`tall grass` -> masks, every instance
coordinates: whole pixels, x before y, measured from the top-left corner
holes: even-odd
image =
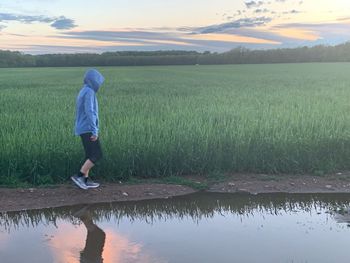
[[[100,106],[101,140],[104,151],[104,159],[95,171],[99,177],[109,180],[118,180],[132,175],[145,177],[184,174],[206,174],[215,171],[232,172],[287,173],[319,173],[350,169],[350,64],[334,64],[241,65],[229,66],[191,66],[167,67],[99,68],[107,79],[98,96]],[[84,155],[80,139],[73,136],[75,98],[81,86],[84,68],[39,68],[35,69],[0,69],[0,184],[16,184],[22,182],[37,184],[63,182],[78,169]]]

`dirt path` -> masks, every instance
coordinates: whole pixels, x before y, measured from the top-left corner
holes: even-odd
[[[103,184],[100,188],[86,191],[77,188],[71,185],[63,185],[51,188],[8,189],[4,188],[0,188],[0,212],[11,211],[16,211],[28,209],[35,209],[66,206],[81,204],[101,203],[123,201],[142,200],[160,198],[168,198],[174,196],[183,195],[196,192],[193,188],[180,185],[158,184],[142,184],[134,185],[112,184]],[[338,174],[320,177],[316,176],[254,175],[239,174],[231,175],[226,175],[224,181],[214,183],[210,180],[199,177],[186,177],[186,179],[195,182],[208,184],[208,191],[214,192],[259,194],[262,193],[350,193],[350,173]]]
[[[350,173],[342,174],[338,174],[323,176],[309,176],[301,175],[297,176],[283,175],[234,175],[226,177],[224,182],[213,184],[208,190],[214,192],[239,193],[248,193],[252,194],[271,193],[350,193]]]
[[[52,207],[70,206],[80,204],[103,203],[109,202],[126,201],[151,199],[160,198],[167,198],[173,196],[188,194],[196,191],[186,186],[176,185],[150,184],[134,185],[107,184],[103,184],[99,189],[92,189],[87,191],[78,189],[77,187],[69,185],[64,185],[53,188],[40,188],[18,189],[8,189],[0,188],[0,212],[47,208]]]

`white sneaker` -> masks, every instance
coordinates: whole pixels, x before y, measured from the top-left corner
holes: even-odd
[[[85,182],[85,178],[82,176],[75,175],[71,177],[72,181],[80,188],[86,190],[88,189],[88,187]]]
[[[85,184],[88,189],[91,188],[97,188],[101,185],[100,184],[93,181],[92,180],[90,177],[86,177],[88,178],[85,178]]]

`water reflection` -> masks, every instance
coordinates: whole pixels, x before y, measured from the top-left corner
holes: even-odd
[[[339,209],[335,212],[334,213],[334,219],[335,219],[337,223],[346,223],[349,228],[350,226],[350,207],[346,207],[348,208]]]
[[[190,218],[196,222],[204,218],[211,218],[217,213],[227,213],[245,216],[260,214],[272,214],[277,215],[283,213],[290,213],[301,210],[305,212],[309,212],[313,209],[335,211],[344,209],[350,206],[350,195],[346,194],[321,194],[317,195],[313,194],[301,194],[297,195],[287,194],[238,195],[210,193],[199,193],[191,195],[168,199],[139,201],[133,202],[122,202],[118,203],[89,205],[89,215],[93,221],[113,220],[118,221],[126,218],[131,221],[138,220],[142,220],[150,224],[160,220],[168,220],[175,219]],[[20,226],[35,226],[39,224],[50,225],[56,225],[57,220],[65,220],[73,223],[77,222],[76,211],[82,208],[82,206],[75,207],[67,207],[48,209],[0,213],[0,225],[3,230],[9,231]]]
[[[199,193],[192,195],[170,199],[71,207],[4,213],[0,214],[0,247],[1,263],[20,262],[31,262],[25,259],[36,257],[32,262],[74,263],[114,263],[139,262],[144,263],[185,262],[332,262],[333,258],[327,254],[327,248],[332,250],[338,260],[345,262],[349,260],[346,245],[350,238],[350,229],[342,223],[350,224],[350,216],[348,210],[350,206],[350,195],[287,195],[241,195]],[[20,244],[22,253],[15,253]],[[44,253],[33,253],[40,250]]]
[[[87,230],[87,235],[85,245],[85,247],[80,254],[80,263],[103,263],[102,255],[105,242],[106,236],[105,232],[101,229],[94,223],[90,214],[87,206],[73,214],[82,221]]]
[[[72,224],[68,224],[64,221],[60,220],[56,222],[57,227],[56,231],[51,232],[51,238],[47,240],[54,259],[54,263],[111,263],[132,262],[148,263],[160,261],[150,259],[150,255],[143,249],[142,245],[131,241],[127,237],[110,227],[108,227],[104,230],[93,221],[92,216],[93,209],[89,206],[84,206],[83,208],[79,207],[73,212]]]

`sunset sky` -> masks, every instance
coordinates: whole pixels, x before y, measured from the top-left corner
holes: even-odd
[[[68,0],[0,0],[0,49],[17,50],[32,54],[55,53],[96,52],[127,50],[177,50],[216,51],[221,52],[240,46],[257,49],[304,46],[305,45],[328,44],[332,45],[345,42],[350,40],[350,0],[259,0],[255,1],[249,0],[144,0]]]

